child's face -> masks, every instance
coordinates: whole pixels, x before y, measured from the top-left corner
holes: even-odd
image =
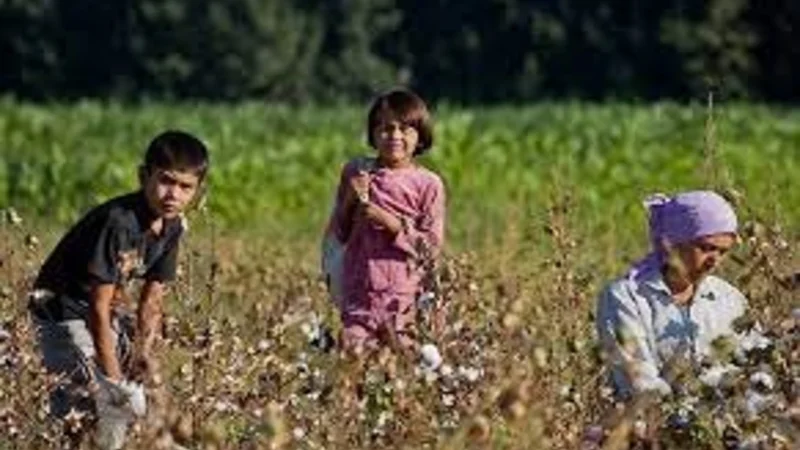
[[[154,168],[144,175],[143,189],[150,208],[159,216],[169,219],[177,217],[192,201],[200,184],[200,177],[193,171],[169,170]]]
[[[411,161],[419,141],[419,132],[412,126],[402,122],[394,118],[389,118],[373,129],[373,141],[378,149],[379,157],[387,166],[401,166]]]

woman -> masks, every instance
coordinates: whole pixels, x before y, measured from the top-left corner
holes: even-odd
[[[673,388],[664,374],[671,361],[685,357],[696,363],[711,353],[711,345],[717,338],[735,334],[731,324],[746,310],[747,302],[741,292],[723,280],[710,274],[737,241],[737,219],[732,206],[719,195],[710,191],[694,191],[677,194],[673,198],[658,194],[648,199],[650,237],[652,245],[652,252],[632,267],[625,276],[610,283],[599,298],[596,324],[602,347],[610,358],[612,379],[618,398],[624,399],[643,391],[657,391],[667,395]]]

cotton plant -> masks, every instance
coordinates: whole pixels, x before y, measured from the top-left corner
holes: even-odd
[[[684,384],[685,390],[663,405],[671,420],[666,422],[670,431],[685,430],[690,437],[707,439],[720,438],[729,442],[736,442],[739,447],[729,448],[744,448],[773,440],[789,439],[786,434],[796,434],[797,430],[776,430],[772,418],[786,413],[792,400],[797,403],[796,393],[793,400],[784,393],[788,387],[796,389],[798,382],[796,356],[800,328],[795,324],[789,329],[767,331],[753,322],[743,318],[737,337],[724,339],[714,343],[716,353],[701,368],[695,384]]]
[[[652,399],[639,409],[633,406],[629,418],[632,428],[631,435],[634,440],[650,438],[636,437],[633,424],[643,421],[649,426],[658,425],[658,440],[669,448],[673,446],[706,446],[714,442],[721,443],[725,449],[770,448],[790,448],[782,444],[800,438],[797,422],[800,417],[800,370],[796,361],[800,350],[800,312],[795,308],[781,326],[768,329],[745,317],[736,324],[737,335],[718,339],[712,345],[712,354],[700,360],[694,360],[690,357],[676,358],[666,370],[670,390],[655,396],[642,396],[639,400]],[[583,448],[597,448],[608,439],[609,432],[598,425],[589,425],[584,429]],[[654,411],[658,419],[654,422],[645,420]]]

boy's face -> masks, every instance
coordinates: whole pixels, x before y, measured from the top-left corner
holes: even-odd
[[[416,128],[391,117],[386,120],[378,124],[373,131],[373,141],[376,146],[381,160],[389,166],[395,166],[407,164],[413,157],[419,141],[419,134]]]
[[[158,168],[153,168],[146,172],[143,181],[143,189],[149,206],[154,213],[161,217],[171,219],[176,217],[190,204],[198,190],[201,180],[197,173],[191,171],[169,170]]]

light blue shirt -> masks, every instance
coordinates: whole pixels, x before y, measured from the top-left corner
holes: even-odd
[[[664,366],[674,357],[688,357],[697,363],[705,356],[710,355],[712,343],[721,336],[736,336],[732,326],[735,319],[743,314],[747,306],[746,298],[739,290],[718,277],[708,276],[701,281],[691,302],[683,306],[676,305],[659,270],[638,275],[634,280],[627,277],[618,279],[609,284],[601,294],[598,301],[596,326],[601,345],[610,361],[611,377],[618,397],[625,398],[635,392],[654,390],[668,395],[673,389],[663,375]]]

